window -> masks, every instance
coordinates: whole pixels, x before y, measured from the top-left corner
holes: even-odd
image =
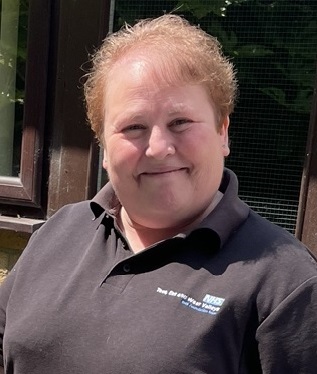
[[[36,208],[40,208],[40,189],[43,136],[43,130],[45,122],[45,112],[49,27],[50,6],[49,2],[38,0],[1,0],[1,59],[0,82],[1,102],[0,119],[1,123],[0,178],[0,202],[5,204],[1,210],[2,214],[11,211],[10,204],[16,204]]]
[[[20,14],[27,13],[27,9],[20,9],[20,2],[16,0],[3,0],[1,5],[0,32],[0,113],[1,124],[0,147],[0,176],[18,176],[19,157],[21,146],[21,120],[22,122],[21,110],[24,94],[24,83],[25,57],[20,58],[26,54],[25,45],[25,32],[20,32],[25,29],[19,26]]]
[[[9,157],[6,161],[0,161],[3,166],[0,172],[0,228],[31,233],[42,224],[44,220],[65,204],[89,198],[96,192],[97,168],[97,147],[93,139],[93,135],[86,122],[81,86],[81,82],[88,56],[100,42],[108,30],[110,1],[105,0],[91,3],[84,0],[73,2],[58,0],[1,0],[1,27],[10,22],[10,28],[6,27],[6,33],[10,35],[10,46],[11,58],[8,50],[1,51],[10,62],[7,66],[12,77],[10,85],[11,115],[5,126],[10,138],[2,136],[2,117],[0,117],[1,128],[0,137],[6,148],[2,152]],[[0,80],[8,74],[0,70]]]

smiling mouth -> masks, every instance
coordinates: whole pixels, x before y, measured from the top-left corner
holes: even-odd
[[[159,176],[172,174],[178,172],[184,171],[188,172],[188,169],[186,168],[179,168],[177,169],[169,170],[163,171],[165,170],[160,171],[150,172],[145,172],[140,175],[149,176]]]

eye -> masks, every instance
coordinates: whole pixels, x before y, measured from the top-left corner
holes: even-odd
[[[186,129],[188,125],[190,125],[193,121],[187,118],[177,118],[171,122],[169,126],[174,130],[177,131],[182,131]]]
[[[123,128],[121,131],[124,136],[129,139],[137,139],[143,136],[145,129],[146,131],[146,126],[141,124],[132,124]]]
[[[128,132],[132,131],[131,132],[145,129],[145,126],[141,124],[131,124],[133,125],[126,126],[123,130],[123,132]]]

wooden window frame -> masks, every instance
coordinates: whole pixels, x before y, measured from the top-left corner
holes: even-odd
[[[36,208],[40,208],[41,200],[41,190],[40,190],[42,170],[43,139],[45,120],[46,92],[47,86],[47,76],[49,41],[50,12],[51,6],[49,0],[44,1],[40,0],[30,0],[29,5],[28,33],[27,50],[26,76],[25,99],[23,122],[23,130],[21,151],[20,172],[20,177],[6,177],[0,176],[0,194],[1,214],[15,209],[11,206],[9,209],[6,205],[21,205]]]
[[[58,0],[54,4],[53,32],[55,36],[53,42],[59,48],[54,48],[55,54],[52,58],[55,62],[56,70],[53,74],[55,78],[50,83],[51,90],[54,94],[51,99],[52,105],[50,144],[50,155],[48,185],[47,218],[51,216],[63,206],[67,204],[89,199],[96,193],[99,162],[99,150],[93,134],[87,123],[82,90],[82,77],[88,68],[88,55],[94,52],[108,32],[110,15],[111,0],[101,0],[90,3],[87,9],[87,0],[78,0],[74,2]]]
[[[22,147],[21,172],[20,177],[0,177],[0,229],[32,233],[63,205],[91,198],[97,190],[98,161],[99,155],[97,144],[86,120],[82,91],[80,85],[84,72],[81,66],[87,62],[88,54],[93,52],[108,32],[110,8],[114,1],[102,0],[87,4],[86,0],[72,2],[61,0],[30,0],[28,40],[28,53]]]

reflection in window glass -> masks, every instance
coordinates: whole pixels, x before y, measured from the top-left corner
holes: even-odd
[[[0,176],[18,176],[20,164],[23,112],[25,85],[26,42],[27,38],[27,18],[28,0],[0,0],[1,11],[0,16],[0,119]]]

